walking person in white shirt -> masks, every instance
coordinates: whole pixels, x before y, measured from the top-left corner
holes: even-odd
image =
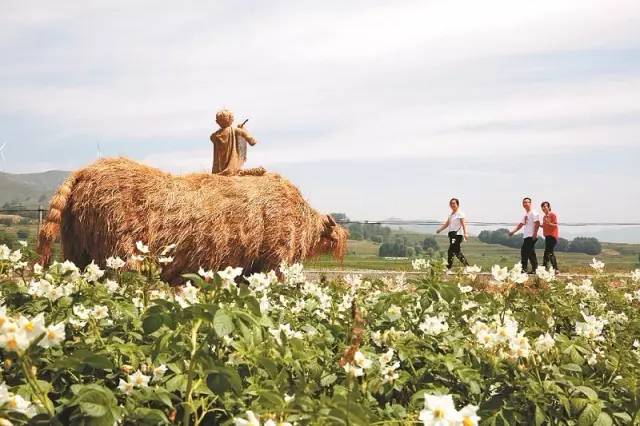
[[[452,198],[449,203],[452,212],[443,224],[437,229],[437,234],[447,227],[448,231],[449,246],[448,253],[448,269],[451,269],[453,264],[453,256],[457,257],[464,266],[470,265],[461,251],[461,245],[463,238],[466,242],[468,236],[465,221],[465,214],[459,210],[459,200],[456,198]]]
[[[539,213],[532,209],[532,201],[530,197],[525,197],[522,202],[523,207],[526,213],[525,214],[518,225],[509,233],[509,237],[513,235],[524,226],[523,233],[524,240],[521,249],[521,263],[523,272],[527,272],[528,264],[530,262],[533,270],[527,273],[534,274],[538,266],[537,257],[535,251],[535,246],[538,236],[538,231],[540,227]]]

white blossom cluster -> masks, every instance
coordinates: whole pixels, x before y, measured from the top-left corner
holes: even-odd
[[[595,315],[589,315],[582,311],[582,315],[584,319],[584,322],[576,322],[575,327],[575,331],[578,336],[581,336],[591,340],[600,341],[604,340],[602,334],[604,327],[608,322],[608,320],[603,318],[596,317]]]
[[[4,383],[0,383],[0,407],[5,410],[18,412],[23,414],[30,418],[36,415],[38,411],[36,405],[25,399],[20,395],[10,392],[6,384]]]
[[[579,285],[576,285],[570,282],[566,284],[565,289],[568,293],[574,296],[578,295],[582,297],[582,299],[599,299],[600,296],[597,290],[593,286],[593,282],[589,279],[583,279]]]
[[[509,282],[517,284],[524,284],[528,279],[528,275],[522,270],[522,266],[520,263],[516,263],[510,270],[506,267],[501,267],[498,265],[492,265],[491,272],[493,280],[498,283],[504,283]]]
[[[31,346],[36,340],[39,347],[46,348],[59,345],[65,338],[65,326],[64,321],[56,324],[45,325],[44,313],[31,318],[20,315],[16,318],[9,316],[5,306],[0,306],[0,347],[8,351],[21,353]]]
[[[474,334],[479,344],[487,350],[496,352],[498,357],[515,361],[519,358],[528,358],[532,353],[532,349],[528,338],[524,335],[524,331],[519,331],[519,327],[517,321],[509,314],[505,314],[502,320],[499,315],[495,315],[493,321],[489,323],[478,321],[474,322],[470,327],[471,332]],[[551,336],[545,336],[536,342],[540,351],[548,351],[553,345]]]

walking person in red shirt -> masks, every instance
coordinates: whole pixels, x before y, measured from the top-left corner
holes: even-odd
[[[554,249],[558,241],[559,235],[557,215],[551,211],[551,207],[549,201],[545,201],[540,205],[544,214],[542,223],[543,233],[545,240],[545,249],[543,257],[543,265],[546,269],[549,262],[557,273],[558,271],[557,261],[555,256]]]

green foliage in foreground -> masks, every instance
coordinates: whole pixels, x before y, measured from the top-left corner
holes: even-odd
[[[141,254],[141,272],[127,272],[116,258],[105,272],[91,264],[83,273],[69,263],[53,265],[48,271],[27,270],[20,253],[0,250],[0,288],[3,300],[0,316],[0,356],[3,362],[0,384],[0,417],[16,424],[104,425],[133,424],[433,424],[434,408],[424,404],[425,395],[451,395],[457,408],[475,405],[482,424],[622,425],[640,421],[640,323],[638,283],[640,272],[621,282],[599,273],[591,282],[545,282],[533,277],[524,286],[506,282],[483,288],[470,277],[454,276],[442,282],[441,263],[429,264],[430,278],[408,284],[401,279],[368,282],[352,276],[342,282],[306,283],[299,267],[284,267],[280,283],[274,275],[257,274],[238,286],[231,281],[240,273],[232,268],[219,272],[206,271],[185,276],[192,283],[176,291],[158,279],[159,265],[153,256]],[[354,302],[363,317],[363,339],[355,358],[342,368],[338,363],[352,340]],[[465,424],[475,424],[475,418],[468,417]]]

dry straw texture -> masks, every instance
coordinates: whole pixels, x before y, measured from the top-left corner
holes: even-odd
[[[155,254],[168,245],[175,243],[174,261],[164,267],[163,278],[176,282],[180,273],[197,270],[200,266],[216,270],[230,265],[243,267],[247,273],[276,268],[282,261],[292,263],[323,252],[333,252],[339,259],[345,255],[347,232],[327,215],[321,215],[308,205],[297,188],[279,175],[268,173],[261,176],[224,176],[200,173],[181,176],[175,176],[124,158],[101,160],[72,174],[61,186],[51,201],[47,221],[41,230],[38,250],[45,264],[50,260],[52,243],[60,233],[65,258],[83,266],[94,260],[103,267],[106,258],[116,255],[124,257],[134,253],[136,241],[144,241]]]

